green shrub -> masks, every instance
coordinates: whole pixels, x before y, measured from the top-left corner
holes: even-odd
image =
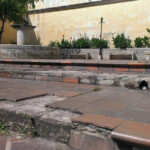
[[[144,45],[143,38],[139,37],[137,37],[134,41],[134,43],[135,47],[140,48],[144,47]]]
[[[89,38],[85,36],[84,38],[82,37],[78,38],[80,39],[74,40],[72,42],[72,48],[79,48],[77,49],[82,48],[90,48],[91,46]]]
[[[106,40],[100,40],[100,48],[109,48],[108,43],[108,41]]]
[[[91,47],[94,48],[99,48],[100,46],[100,39],[96,38],[93,37],[91,40]]]
[[[146,29],[149,34],[150,34],[150,29],[146,28],[148,29]]]
[[[91,41],[91,48],[108,48],[108,41],[106,40],[101,40],[97,38],[92,38]]]
[[[0,135],[9,135],[9,130],[10,126],[7,124],[3,122],[0,122]]]
[[[49,44],[49,46],[56,47],[58,47],[58,42],[56,41],[51,41]]]
[[[60,43],[58,42],[57,44],[60,49],[68,49],[72,48],[72,46],[71,42],[68,41],[63,38]]]
[[[114,44],[116,48],[124,49],[133,47],[131,45],[131,40],[126,38],[124,34],[121,34],[119,35],[114,38],[113,39]]]
[[[144,38],[139,37],[134,40],[135,47],[139,48],[150,47],[150,38],[148,36],[144,36]]]
[[[150,47],[150,38],[148,36],[144,36],[143,40],[144,44],[144,47]]]

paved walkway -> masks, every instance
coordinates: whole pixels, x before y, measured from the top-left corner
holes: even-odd
[[[28,80],[6,79],[0,78],[0,100],[15,101],[19,101],[36,97],[47,95],[56,95],[60,96],[71,97],[75,96],[89,92],[93,90],[95,86],[85,85],[77,85],[73,86],[72,84],[63,83],[65,84],[55,82],[37,81]]]
[[[150,103],[149,99],[150,93],[149,91],[133,90],[125,88],[117,87],[102,87],[91,85],[75,84],[61,83],[41,81],[20,80],[14,79],[13,80],[9,79],[0,78],[0,100],[12,101],[16,102],[17,101],[24,101],[22,103],[28,103],[33,100],[38,103],[38,96],[40,99],[51,96],[51,100],[54,95],[60,97],[63,101],[58,102],[54,99],[54,103],[47,101],[46,106],[51,108],[70,111],[74,112],[78,112],[82,114],[87,113],[117,117],[125,119],[138,121],[148,123],[150,123],[150,110],[149,112]],[[32,98],[37,97],[36,100]],[[5,101],[0,102],[4,103]],[[15,103],[18,104],[20,103]]]
[[[118,139],[143,145],[150,146],[150,111],[149,109],[150,105],[150,101],[149,99],[150,95],[150,91],[132,90],[126,88],[116,87],[97,87],[92,85],[70,84],[66,83],[62,83],[26,80],[8,79],[0,79],[0,114],[3,119],[5,119],[17,122],[22,121],[21,123],[23,124],[24,120],[19,120],[22,113],[24,117],[28,115],[32,118],[36,118],[40,125],[39,129],[40,135],[45,136],[53,136],[53,139],[60,140],[60,142],[67,142],[69,138],[70,129],[72,125],[72,121],[75,124],[83,124],[87,126],[90,125],[110,130],[112,138]],[[0,142],[5,143],[4,145],[5,148],[6,140],[1,139]],[[51,123],[52,124],[50,129],[49,127]],[[14,150],[19,150],[16,147]],[[48,130],[51,134],[47,133]],[[34,144],[32,149],[34,150]],[[59,123],[59,126],[56,125]],[[41,128],[44,130],[43,132]]]
[[[102,115],[110,116],[124,119],[138,121],[148,123],[150,123],[150,101],[149,97],[150,97],[150,91],[133,90],[117,87],[102,87],[102,89],[101,90],[96,92],[92,92],[74,97],[69,98],[66,100],[59,102],[58,102],[47,104],[48,107],[53,108],[69,110],[75,112],[79,112],[82,114],[88,113]]]

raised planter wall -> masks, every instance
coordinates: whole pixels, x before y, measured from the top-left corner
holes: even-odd
[[[98,59],[99,55],[99,49],[62,49],[60,50],[61,52],[61,58],[64,59],[69,59],[71,54],[83,54],[87,55],[89,52],[91,56],[91,58],[95,60],[96,59]]]
[[[147,54],[150,54],[150,48],[129,48],[125,50],[115,49],[104,49],[103,52],[103,58],[107,60],[111,59],[110,58],[110,54],[119,54],[117,55],[122,54],[127,54],[125,55],[129,54],[133,54],[134,56],[134,60],[140,60],[138,61],[145,60],[149,60],[149,55]]]
[[[150,48],[129,48],[125,50],[115,49],[103,49],[103,57],[105,60],[109,60],[110,58],[110,54],[123,54],[127,55],[130,54],[134,56],[134,60],[140,60],[138,61],[145,60],[149,60],[149,55],[147,54],[150,54]],[[71,54],[86,54],[90,53],[91,57],[91,58],[95,60],[99,58],[99,49],[61,49],[61,58],[68,59]]]
[[[55,47],[41,46],[25,45],[21,46],[17,45],[5,44],[1,44],[0,47],[0,58],[3,59],[15,59],[13,58],[22,59],[59,59],[60,57],[60,49]]]

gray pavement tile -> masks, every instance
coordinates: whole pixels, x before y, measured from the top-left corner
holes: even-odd
[[[45,96],[38,97],[30,99],[29,99],[25,101],[21,101],[17,103],[19,104],[23,104],[21,105],[26,104],[33,106],[44,107],[45,107],[46,104],[50,103],[54,103],[55,102],[64,100],[66,98],[55,96],[47,95]]]
[[[105,109],[109,110],[120,111],[126,108],[127,108],[128,104],[117,103],[113,102],[101,101],[99,101],[93,104],[91,104],[91,106],[95,106],[99,108],[100,109]]]
[[[88,106],[84,106],[80,108],[77,108],[76,111],[81,112],[83,114],[88,113],[102,115],[111,116],[115,115],[118,111],[114,110],[112,110],[104,108],[99,108],[99,106],[87,105]]]
[[[81,85],[77,85],[71,84],[73,85],[62,83],[38,81],[33,81],[12,79],[0,79],[1,86],[2,84],[4,88],[0,89],[0,99],[2,100],[4,99],[12,101],[17,101],[31,98],[36,97],[47,94],[47,93],[56,95],[70,97],[75,96],[88,92],[92,91],[92,90],[94,86]]]
[[[141,102],[135,104],[129,107],[132,109],[132,108],[135,109],[141,110],[150,111],[150,101],[148,102],[147,100],[146,102],[142,100],[143,101],[139,101]]]
[[[42,91],[38,90],[34,90],[31,88],[30,88],[27,90],[23,88],[17,89],[13,88],[15,89],[11,88],[6,88],[8,89],[1,89],[0,92],[0,99],[5,99],[9,101],[17,101],[27,99],[34,97],[37,97],[42,95],[46,95],[47,93],[41,90]]]
[[[102,100],[102,101],[109,102],[124,104],[130,105],[136,103],[140,102],[141,100],[142,98],[142,100],[147,99],[147,96],[145,96],[141,94],[136,93],[135,91],[131,92],[128,91],[124,92],[126,91],[110,95],[105,96]]]
[[[87,103],[79,101],[78,102],[75,100],[63,100],[65,101],[55,102],[51,104],[47,104],[46,106],[52,108],[60,109],[67,110],[71,110],[76,111],[76,109],[81,107],[87,105]]]
[[[133,108],[129,109],[124,110],[126,111],[119,112],[114,116],[128,120],[138,121],[139,122],[150,123],[150,111],[142,110],[138,109],[134,109]]]
[[[100,91],[96,92],[92,92],[85,94],[73,97],[74,98],[68,98],[68,100],[74,100],[78,102],[79,101],[87,103],[93,103],[102,99],[103,96],[98,92]]]

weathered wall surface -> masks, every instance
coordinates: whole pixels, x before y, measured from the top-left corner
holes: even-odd
[[[103,28],[104,38],[108,39],[112,39],[112,35],[116,35],[120,33],[124,32],[127,37],[130,36],[134,41],[134,37],[147,35],[146,28],[150,28],[150,0],[126,0],[127,2],[114,3],[108,4],[101,4],[100,2],[107,1],[108,3],[114,1],[119,2],[117,1],[124,1],[122,0],[67,0],[41,0],[37,5],[36,10],[44,9],[41,11],[36,11],[29,14],[29,20],[31,24],[36,26],[34,32],[30,33],[30,40],[32,40],[33,44],[39,44],[47,45],[50,41],[57,40],[61,40],[64,34],[66,39],[70,39],[70,37],[77,38],[80,34],[84,35],[85,34],[90,37],[99,37],[100,31],[100,24],[98,24],[100,21],[100,17],[104,17],[105,25],[104,23]],[[67,9],[70,5],[76,5],[83,3],[88,3],[88,4],[78,8],[79,7]],[[5,29],[9,31],[9,40],[5,36],[4,41],[12,41],[10,36],[14,36],[14,32]],[[94,2],[98,2],[100,3],[93,6],[89,6],[89,4]],[[50,10],[45,11],[48,7]],[[60,8],[52,10],[52,8]]]
[[[59,59],[60,57],[60,52],[59,48],[44,46],[36,46],[26,45],[22,46],[16,45],[6,44],[8,45],[4,44],[1,44],[0,47],[0,58],[3,59],[12,59],[16,58],[21,59]]]
[[[69,39],[71,37],[76,38],[81,34],[86,34],[90,37],[95,36],[95,37],[99,37],[99,33],[100,27],[99,23],[100,17],[104,17],[104,19],[105,23],[103,29],[105,39],[106,38],[110,39],[112,38],[112,34],[115,35],[118,33],[120,33],[124,32],[126,36],[130,36],[133,40],[136,36],[142,36],[147,35],[146,28],[150,28],[150,1],[148,0],[139,0],[135,1],[132,1],[112,4],[106,5],[102,5],[75,9],[63,10],[49,12],[43,13],[39,13],[31,14],[30,16],[30,20],[33,25],[38,26],[35,30],[35,34],[38,40],[40,38],[40,42],[47,45],[50,41],[55,40],[61,40],[63,34],[64,36],[65,34],[65,38]]]
[[[95,60],[99,59],[99,49],[60,49],[61,55],[61,59],[69,59],[70,57],[70,55],[81,55],[79,54],[83,55],[81,54],[86,55],[86,57],[89,56],[92,57],[90,58]]]
[[[16,44],[16,30],[15,30],[11,27],[9,22],[6,22],[5,25],[4,31],[2,37],[2,42],[3,44],[7,44],[10,43],[8,44],[15,42]],[[1,26],[1,21],[0,23],[0,28]]]
[[[129,48],[125,50],[115,49],[103,49],[103,59],[108,60],[110,60],[110,55],[131,55],[131,57],[135,60],[144,61],[148,60],[149,62],[150,58],[150,48]],[[70,55],[76,55],[81,54],[88,55],[88,53],[89,53],[92,59],[95,60],[99,59],[99,49],[62,49],[60,50],[61,52],[61,58],[66,59],[70,58]]]

